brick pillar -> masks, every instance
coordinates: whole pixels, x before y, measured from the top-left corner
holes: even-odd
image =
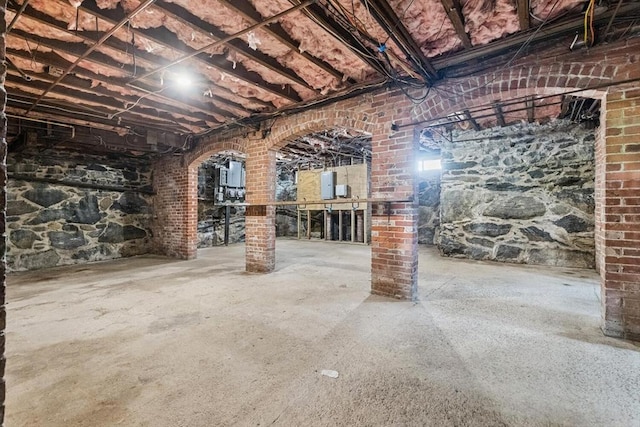
[[[416,169],[415,163],[417,147],[413,129],[405,128],[396,132],[392,132],[388,123],[385,128],[378,127],[372,139],[371,193],[373,198],[380,198],[396,200],[414,199],[410,202],[372,203],[371,242],[372,263],[371,272],[371,281],[372,293],[396,298],[414,300],[417,296],[417,269],[418,265],[417,226],[418,211]]]
[[[183,259],[192,259],[197,257],[197,166],[189,167],[183,164],[183,158],[171,156],[158,160],[153,165],[153,183],[156,194],[154,198],[154,219],[153,224],[154,252],[171,257]]]
[[[5,16],[6,0],[0,0],[0,254],[2,255],[0,261],[0,426],[4,425],[5,399],[5,383],[4,379],[5,369],[5,330],[6,320],[5,297],[6,265],[5,254],[6,256],[6,238],[5,234],[6,228],[6,184],[7,180],[6,161],[7,146],[6,137],[6,118],[5,114],[6,96],[4,85],[6,73],[5,56],[5,45],[6,25]]]
[[[603,137],[596,146],[596,158],[601,164],[598,174],[596,196],[597,241],[600,252],[599,270],[601,278],[601,291],[603,311],[603,331],[606,335],[636,340],[640,340],[640,91],[636,89],[609,94],[603,107],[602,119]]]
[[[267,149],[263,141],[252,141],[247,150],[246,169],[246,200],[251,206],[247,206],[245,225],[246,271],[250,272],[267,273],[273,271],[275,264],[275,206],[265,206],[275,200],[276,162],[276,152]]]

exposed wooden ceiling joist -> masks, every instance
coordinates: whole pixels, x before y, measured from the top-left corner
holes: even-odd
[[[530,4],[529,0],[517,0],[517,7],[518,17],[520,25],[520,30],[525,31],[530,28]]]
[[[458,36],[462,42],[464,47],[468,49],[472,47],[471,41],[465,29],[464,18],[462,12],[462,8],[458,0],[441,0],[443,6]]]
[[[107,32],[81,55],[77,58],[75,62],[70,66],[52,83],[48,89],[44,91],[34,102],[32,106],[27,110],[27,114],[33,110],[37,105],[47,94],[51,90],[68,74],[81,62],[88,56],[91,54],[128,22],[143,11],[148,7],[153,4],[155,0],[144,0],[131,12],[125,15],[113,25],[113,27]]]
[[[377,58],[377,53],[370,48],[364,45],[359,39],[339,25],[327,12],[325,9],[316,4],[311,4],[305,11],[309,17],[357,56],[361,60],[382,75],[388,74],[386,68],[382,61]],[[290,0],[294,3],[299,4],[301,0]]]
[[[570,17],[557,22],[548,24],[542,28],[531,29],[524,32],[519,32],[496,41],[480,46],[476,46],[453,54],[447,57],[439,58],[432,60],[433,64],[438,70],[442,69],[465,64],[476,59],[487,59],[508,52],[512,49],[517,48],[526,42],[532,45],[538,42],[555,38],[559,36],[574,32],[583,28],[584,24],[584,19],[581,15],[577,17]],[[618,14],[622,15],[640,12],[640,2],[632,2],[620,7]],[[610,19],[614,12],[613,10],[608,10],[594,17],[594,25],[602,24]]]
[[[209,55],[205,53],[199,53],[193,56],[205,66],[213,68],[232,77],[242,81],[252,87],[259,88],[289,101],[298,102],[302,100],[295,90],[288,85],[278,85],[266,81],[257,73],[249,70],[240,63],[235,64],[228,60],[222,55]],[[141,28],[131,28],[131,32],[168,48],[175,50],[181,56],[187,56],[197,51],[179,39],[174,33],[163,27],[145,29]],[[117,22],[127,15],[119,5],[116,9],[100,9],[97,5],[95,0],[85,0],[79,8],[107,22]]]
[[[437,71],[423,53],[407,29],[386,0],[360,0],[366,6],[380,26],[385,30],[390,38],[395,42],[405,55],[407,60],[420,70],[424,70],[421,74],[428,80],[437,78]]]
[[[346,80],[345,76],[325,61],[310,55],[307,51],[302,51],[300,42],[292,38],[282,27],[278,22],[274,22],[263,28],[264,30],[286,46],[290,48],[293,52],[328,73],[340,80]],[[221,0],[227,7],[232,9],[249,22],[253,24],[260,22],[264,19],[247,0]]]
[[[301,78],[292,70],[283,66],[275,59],[257,50],[253,50],[239,38],[235,38],[222,43],[232,50],[279,74],[294,83],[299,84],[309,89],[316,90]],[[166,2],[161,0],[157,0],[156,7],[163,11],[167,15],[181,22],[193,30],[206,35],[218,41],[228,39],[230,35],[225,33],[176,4]],[[255,26],[261,25],[257,23]]]

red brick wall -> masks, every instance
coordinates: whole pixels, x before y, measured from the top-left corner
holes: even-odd
[[[168,157],[158,161],[154,164],[153,183],[156,194],[154,198],[154,218],[152,228],[154,239],[154,252],[168,256],[183,259],[191,259],[197,256],[197,166],[189,166],[184,163],[184,159],[177,157]]]
[[[608,335],[640,340],[640,89],[632,88],[627,90],[610,93],[607,97],[604,116],[606,133],[604,146],[599,147],[599,158],[604,164],[604,180],[599,182],[604,185],[604,189],[600,188],[603,214],[599,216],[600,226],[604,233],[604,262],[601,266],[603,315],[603,331]]]
[[[393,132],[390,121],[377,126],[372,141],[371,197],[375,199],[396,200],[392,203],[372,203],[371,238],[371,293],[398,298],[412,300],[417,298],[418,243],[417,226],[418,209],[416,169],[417,140],[412,127]],[[393,110],[392,121],[397,124],[406,123],[409,116],[409,106],[397,95],[379,94],[373,104],[386,108],[392,107],[394,99],[397,103]]]
[[[397,199],[414,194],[413,163],[413,133],[408,126],[395,133],[390,132],[392,123],[403,125],[431,120],[467,108],[478,108],[492,103],[535,95],[557,95],[571,89],[581,89],[580,95],[604,99],[607,93],[617,91],[603,86],[615,81],[640,78],[640,38],[615,44],[600,45],[588,50],[569,52],[565,45],[514,61],[509,67],[500,66],[493,71],[444,81],[431,90],[422,103],[415,103],[399,92],[383,91],[375,95],[369,94],[309,111],[278,118],[267,138],[261,139],[259,134],[208,139],[186,158],[182,168],[197,162],[222,145],[242,147],[250,140],[247,179],[251,194],[247,196],[254,204],[268,203],[275,195],[265,182],[273,183],[273,151],[285,145],[290,139],[312,132],[339,126],[369,132],[373,137],[372,196]],[[609,334],[638,338],[638,266],[640,246],[638,224],[637,198],[612,196],[614,190],[638,190],[637,183],[638,163],[636,145],[637,93],[628,90],[619,100],[612,95],[607,98],[602,127],[597,138],[596,239],[598,266],[603,275],[604,332]],[[377,293],[411,299],[415,294],[416,261],[414,237],[416,220],[413,203],[392,205],[390,211],[383,206],[374,206],[372,246],[372,290]],[[160,246],[171,245],[174,249],[166,251],[190,255],[195,249],[195,238],[189,244],[190,235],[175,217],[190,212],[187,200],[183,212],[171,201],[189,199],[192,190],[195,199],[195,175],[170,168],[162,171],[165,178],[156,177],[158,184],[194,182],[191,190],[176,194],[167,189],[159,191],[159,209],[174,211],[171,215],[162,214],[159,238]],[[247,265],[251,271],[270,271],[274,264],[272,210],[254,211],[247,223]],[[608,152],[610,146],[625,146],[619,154]],[[525,111],[509,113],[511,117],[526,119]],[[537,110],[540,114],[556,107],[542,107],[540,101]],[[412,90],[414,97],[422,96],[424,91]],[[624,223],[625,230],[615,229]]]
[[[253,141],[247,146],[246,173],[246,201],[253,206],[247,206],[245,225],[245,236],[246,270],[250,272],[264,273],[273,271],[275,264],[275,207],[266,205],[275,200],[276,164],[276,152],[268,149],[267,145],[262,141]]]

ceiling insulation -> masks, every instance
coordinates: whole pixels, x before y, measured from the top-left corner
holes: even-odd
[[[518,46],[490,49],[493,43],[527,32],[535,42],[580,31],[587,1],[572,0],[198,0],[8,0],[6,21],[13,24],[6,38],[7,57],[10,61],[10,75],[7,81],[8,106],[15,115],[47,117],[60,122],[71,121],[111,130],[116,134],[141,133],[158,128],[175,133],[179,139],[234,126],[255,126],[284,112],[306,108],[320,101],[387,83],[431,86],[450,70],[518,51]],[[595,27],[606,25],[617,2],[599,1],[600,14]],[[552,21],[572,22],[560,33],[534,31]],[[638,2],[630,2],[618,16],[640,14]],[[528,5],[527,29],[522,24],[517,5]],[[191,86],[178,85],[188,76]],[[489,48],[475,53],[481,45]]]

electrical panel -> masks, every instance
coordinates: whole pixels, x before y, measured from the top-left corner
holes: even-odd
[[[237,188],[243,186],[242,181],[242,175],[243,167],[242,163],[235,161],[229,161],[228,169],[228,173],[227,186]]]
[[[330,200],[335,198],[335,192],[334,194],[335,184],[335,176],[336,176],[335,172],[329,171],[331,172],[321,172],[321,200]]]
[[[215,178],[214,197],[215,203],[226,203],[243,202],[246,194],[245,185],[245,170],[242,162],[230,160],[225,166],[220,166],[216,167]]]

